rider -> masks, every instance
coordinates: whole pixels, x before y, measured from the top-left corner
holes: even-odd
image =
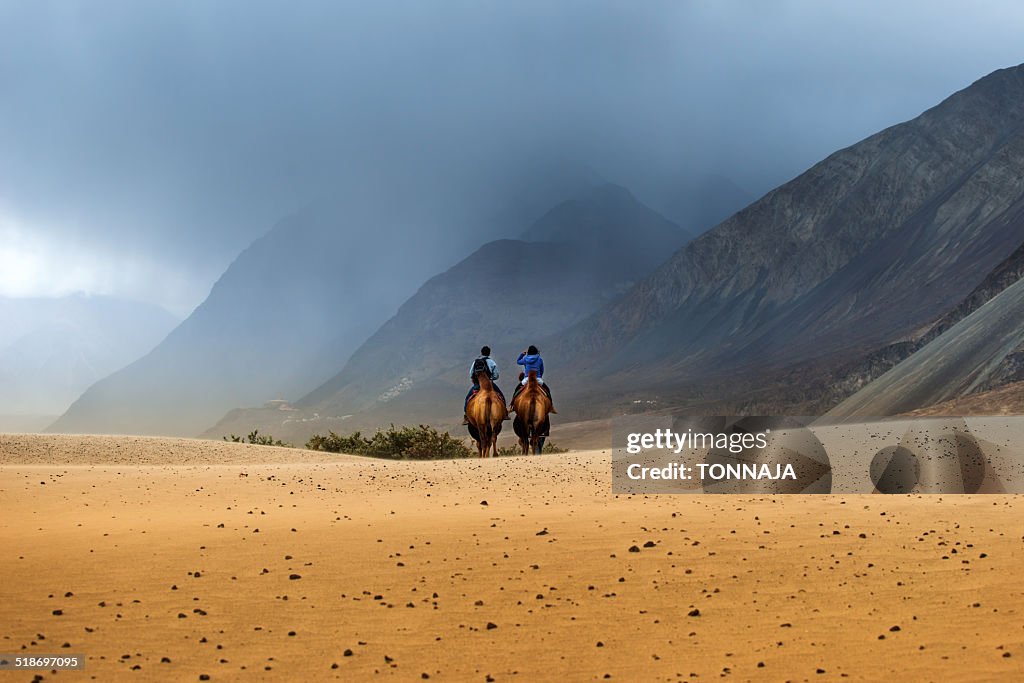
[[[534,370],[536,371],[536,379],[552,402],[551,413],[556,414],[557,412],[553,406],[553,401],[550,388],[542,379],[544,372],[544,364],[542,359],[536,346],[530,345],[527,350],[520,353],[516,364],[524,366],[523,378],[516,390],[513,397],[513,401],[517,393],[527,384],[529,373]]]
[[[479,384],[476,379],[477,373],[486,371],[489,375],[495,390],[501,398],[502,402],[505,402],[504,396],[499,387],[494,382],[499,378],[499,372],[497,364],[490,356],[491,351],[490,347],[485,345],[480,350],[481,355],[476,358],[471,365],[470,373],[470,377],[472,385],[467,394],[464,405],[464,414],[468,406],[468,402],[474,393],[480,389]],[[468,424],[468,417],[464,415],[464,424]]]

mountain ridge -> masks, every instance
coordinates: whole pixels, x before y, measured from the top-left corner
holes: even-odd
[[[573,356],[584,374],[580,386],[599,376],[629,393],[630,384],[658,388],[750,367],[763,371],[831,356],[841,360],[897,340],[958,304],[980,279],[1020,243],[1016,228],[1024,203],[1024,185],[1015,171],[1024,159],[1024,67],[1013,67],[986,76],[910,121],[892,126],[834,153],[691,242],[619,300],[548,342],[559,362]]]

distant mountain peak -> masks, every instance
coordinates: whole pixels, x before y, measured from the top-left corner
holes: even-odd
[[[521,234],[520,240],[531,242],[585,243],[596,239],[608,239],[645,244],[656,241],[660,246],[671,245],[675,250],[690,239],[691,235],[680,227],[638,200],[628,188],[612,183],[603,183],[586,189],[577,196],[561,202],[550,209]]]

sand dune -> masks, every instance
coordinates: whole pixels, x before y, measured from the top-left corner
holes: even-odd
[[[324,455],[302,449],[273,447],[197,439],[132,436],[41,434],[0,434],[0,465],[237,465],[255,463],[318,463],[324,461]],[[355,456],[331,456],[343,460],[351,460]]]
[[[1024,555],[1022,502],[1014,496],[627,497],[610,495],[609,455],[598,451],[535,458],[407,463],[212,442],[114,437],[0,436],[1,652],[86,653],[86,671],[44,672],[45,680],[360,680],[377,675],[398,680],[705,680],[709,679],[828,680],[843,679],[988,680],[1020,674],[1024,655],[1024,592],[1017,577]]]

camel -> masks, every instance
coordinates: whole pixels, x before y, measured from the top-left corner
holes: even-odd
[[[527,379],[527,383],[513,399],[513,409],[516,414],[513,424],[513,428],[517,436],[524,455],[528,454],[532,451],[536,456],[541,454],[547,432],[549,428],[549,414],[554,412],[552,403],[544,389],[537,381],[536,370],[531,370]]]
[[[494,388],[492,381],[487,373],[481,373],[476,376],[476,382],[480,388],[470,399],[466,409],[470,434],[477,444],[479,457],[493,457],[497,455],[497,438],[501,430],[503,421],[509,416],[503,399]]]

